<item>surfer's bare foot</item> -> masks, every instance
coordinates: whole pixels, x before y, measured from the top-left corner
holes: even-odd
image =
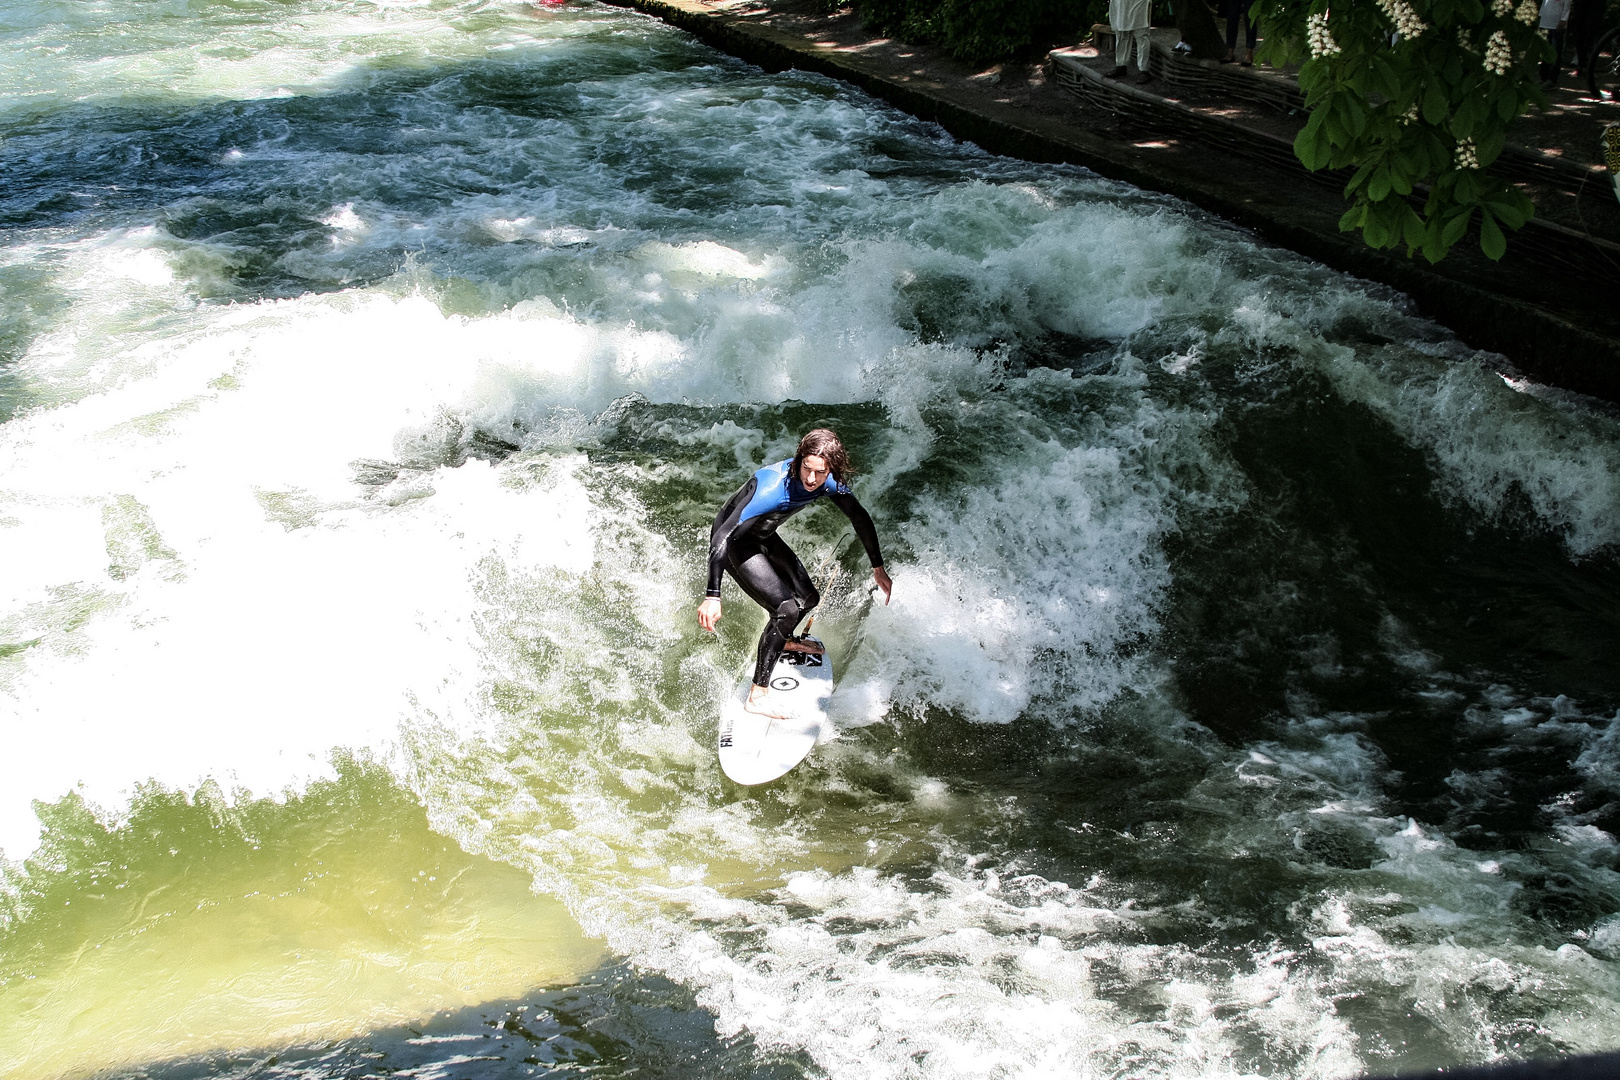
[[[782,708],[769,696],[769,688],[757,685],[751,685],[749,693],[744,705],[745,710],[749,712],[775,719],[790,719],[790,713]]]
[[[818,643],[802,639],[789,639],[784,646],[784,651],[791,651],[819,655],[825,652],[824,647]]]

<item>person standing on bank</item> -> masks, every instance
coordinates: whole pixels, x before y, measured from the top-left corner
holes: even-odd
[[[1543,89],[1556,88],[1561,69],[1571,0],[1543,0],[1541,7],[1540,28],[1553,48],[1555,55],[1552,64],[1542,63],[1539,67]]]
[[[1580,78],[1586,76],[1586,63],[1602,31],[1608,0],[1571,0],[1567,16],[1567,36],[1572,49],[1574,65]]]
[[[1112,78],[1122,78],[1126,73],[1132,45],[1134,41],[1139,73],[1136,81],[1143,84],[1151,81],[1149,54],[1151,50],[1151,31],[1150,26],[1151,0],[1109,0],[1109,24],[1114,31],[1116,66],[1110,74]]]
[[[776,531],[782,522],[825,495],[848,517],[871,563],[874,580],[888,603],[893,585],[884,567],[873,521],[848,487],[854,471],[839,437],[829,429],[814,429],[803,436],[792,459],[761,468],[724,503],[712,525],[706,594],[697,611],[700,627],[712,633],[721,615],[720,589],[723,572],[728,572],[745,593],[768,612],[769,619],[759,641],[754,677],[745,706],[751,712],[783,719],[769,701],[769,679],[782,651],[821,652],[816,643],[793,636],[799,624],[819,602],[820,596],[799,559]]]
[[[1226,20],[1226,47],[1225,62],[1232,62],[1236,57],[1237,36],[1240,17],[1246,25],[1246,52],[1240,66],[1252,67],[1258,39],[1256,25],[1249,11],[1251,5],[1244,0],[1221,0],[1221,12]]]

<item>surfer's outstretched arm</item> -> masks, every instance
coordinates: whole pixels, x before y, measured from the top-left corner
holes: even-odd
[[[869,514],[851,492],[829,492],[829,497],[848,518],[867,555],[872,568],[874,581],[883,592],[887,604],[891,596],[892,582],[885,568],[874,524]]]
[[[698,609],[698,622],[704,631],[713,632],[722,612],[720,597],[722,576],[727,562],[727,551],[731,535],[740,524],[742,514],[752,498],[758,486],[757,478],[751,478],[725,502],[717,514],[711,528],[711,539],[705,596]]]
[[[720,508],[711,527],[711,540],[707,571],[706,597],[718,599],[721,594],[721,583],[727,560],[727,549],[732,535],[741,523],[743,512],[753,498],[758,486],[757,477],[751,477]]]

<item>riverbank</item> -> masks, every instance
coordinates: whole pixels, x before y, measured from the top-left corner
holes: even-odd
[[[1524,376],[1612,401],[1620,401],[1620,286],[1607,269],[1607,249],[1583,252],[1580,233],[1554,220],[1542,220],[1530,242],[1525,232],[1511,237],[1509,254],[1499,263],[1491,263],[1470,243],[1461,244],[1438,266],[1368,249],[1358,236],[1337,229],[1345,204],[1337,189],[1282,161],[1258,165],[1254,147],[1269,136],[1229,122],[1226,145],[1163,127],[1151,113],[1126,121],[1065,89],[1045,56],[980,69],[923,47],[871,35],[849,11],[823,15],[807,2],[744,0],[608,0],[658,17],[768,71],[796,68],[839,78],[993,152],[1027,160],[1081,165],[1100,174],[1183,198],[1277,243],[1344,271],[1398,288],[1471,347],[1504,355]],[[1152,86],[1117,88],[1156,107],[1167,99]]]

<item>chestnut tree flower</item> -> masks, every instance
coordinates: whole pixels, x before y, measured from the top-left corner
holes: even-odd
[[[1300,62],[1299,80],[1309,116],[1293,147],[1308,170],[1343,169],[1350,175],[1344,191],[1350,204],[1339,225],[1379,249],[1399,247],[1437,263],[1476,224],[1484,254],[1496,260],[1505,253],[1507,232],[1521,227],[1535,211],[1527,195],[1491,170],[1502,150],[1508,124],[1533,104],[1545,104],[1535,64],[1551,58],[1551,48],[1533,26],[1540,20],[1536,0],[1376,0],[1373,4],[1323,0],[1259,0],[1254,9],[1264,43],[1259,57],[1277,66]]]

